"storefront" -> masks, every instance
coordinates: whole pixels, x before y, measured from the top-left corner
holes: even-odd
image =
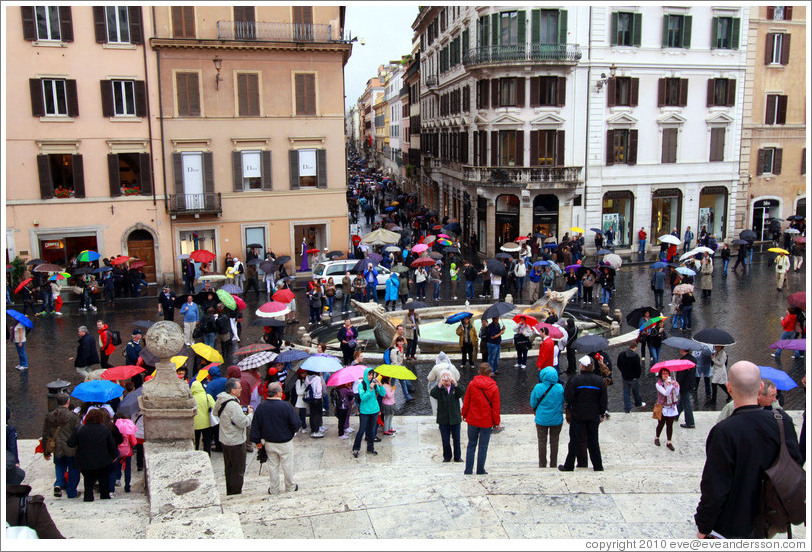
[[[557,195],[547,194],[542,194],[535,197],[533,201],[533,216],[532,225],[533,223],[532,233],[540,232],[548,236],[552,236],[558,238],[558,225],[559,201]]]
[[[94,233],[93,235],[71,236],[39,235],[39,244],[40,256],[45,262],[67,267],[71,266],[72,262],[79,253],[84,250],[98,251],[97,238]]]
[[[652,243],[660,243],[655,240],[660,236],[671,233],[674,228],[681,229],[682,193],[680,189],[661,189],[655,191],[652,195],[651,238]]]
[[[496,202],[495,219],[495,248],[498,252],[502,244],[506,242],[512,241],[519,236],[519,199],[516,195],[504,194],[497,197]]]
[[[219,253],[217,246],[215,231],[212,227],[207,229],[188,229],[179,230],[178,234],[179,244],[178,250],[180,254],[189,254],[193,251],[202,249],[207,250],[217,255],[210,266],[214,272],[221,273],[226,269],[220,265]]]
[[[603,197],[602,210],[601,229],[605,232],[610,229],[614,232],[614,245],[628,247],[633,243],[634,227],[633,212],[634,214],[634,194],[630,191],[611,191],[605,193]]]
[[[302,262],[303,256],[308,249],[324,249],[329,241],[327,238],[327,223],[306,223],[304,224],[293,224],[294,256],[295,270],[299,271],[302,267]],[[311,255],[308,260],[308,269],[312,270],[313,266],[313,258]]]
[[[698,219],[697,234],[701,234],[703,227],[719,241],[725,238],[728,201],[728,190],[723,186],[716,186],[714,187],[705,187],[700,192],[699,215]]]
[[[753,223],[753,229],[755,232],[758,240],[770,239],[770,235],[769,230],[771,219],[780,217],[781,207],[781,203],[779,199],[764,199],[753,202],[753,213],[752,217]]]

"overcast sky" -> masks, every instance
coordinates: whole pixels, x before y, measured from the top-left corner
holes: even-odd
[[[362,3],[349,3],[346,13],[345,29],[360,38],[358,42],[353,43],[352,55],[345,67],[345,78],[346,108],[354,104],[363,93],[367,81],[377,74],[378,66],[411,53],[411,46],[413,33],[411,26],[418,13],[417,3]],[[360,44],[361,39],[365,40],[365,46]]]

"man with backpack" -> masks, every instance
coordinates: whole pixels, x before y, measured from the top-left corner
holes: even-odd
[[[76,429],[83,424],[81,417],[69,408],[70,397],[64,393],[59,393],[56,397],[57,407],[45,417],[42,433],[43,456],[46,461],[53,457],[56,478],[53,492],[55,497],[61,497],[64,489],[68,498],[76,498],[80,493],[77,489],[80,479],[80,471],[78,466],[75,462],[76,448],[67,446],[67,441]],[[66,481],[65,476],[66,472],[68,476]]]
[[[121,340],[119,332],[115,330],[110,330],[107,324],[105,324],[103,320],[97,320],[97,329],[99,336],[100,364],[102,368],[106,369],[111,367],[109,362],[109,358],[115,350],[117,345],[121,345]]]
[[[728,371],[727,389],[733,398],[734,410],[731,416],[715,425],[710,431],[706,443],[706,460],[700,485],[701,497],[694,517],[697,527],[697,538],[766,538],[767,534],[760,511],[774,505],[765,503],[766,496],[761,493],[765,474],[777,462],[787,462],[786,457],[778,458],[784,445],[791,459],[781,467],[784,474],[799,477],[800,493],[804,492],[805,480],[791,464],[792,460],[800,465],[802,461],[797,438],[792,422],[787,416],[782,416],[783,431],[773,412],[765,411],[758,403],[758,396],[763,385],[759,368],[750,361],[738,361]],[[779,493],[779,498],[786,499],[791,497]],[[805,515],[805,508],[801,499],[801,508]],[[793,504],[785,500],[784,505]],[[780,442],[783,434],[785,443]]]

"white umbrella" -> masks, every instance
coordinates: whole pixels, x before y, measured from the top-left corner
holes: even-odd
[[[203,281],[219,281],[226,280],[227,276],[220,274],[208,274],[199,277],[198,280]]]
[[[707,253],[711,254],[715,251],[707,247],[699,246],[687,252],[681,256],[679,260],[683,261],[692,257],[698,254],[702,254]]]
[[[671,234],[667,234],[659,237],[659,241],[671,244],[678,245],[681,243],[679,238]]]
[[[622,261],[621,257],[615,254],[606,254],[603,258],[603,262],[609,264],[613,268],[617,270],[621,267]]]
[[[499,248],[503,251],[508,252],[517,252],[521,250],[521,246],[514,242],[506,242]]]
[[[397,244],[401,238],[400,234],[386,230],[382,228],[380,228],[366,235],[362,238],[361,242],[367,245],[378,245]]]
[[[790,234],[799,234],[800,232],[798,229],[794,228],[789,228],[785,230],[785,233]]]

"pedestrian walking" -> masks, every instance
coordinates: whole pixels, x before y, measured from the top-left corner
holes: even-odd
[[[492,376],[491,366],[484,362],[479,365],[478,375],[474,376],[465,392],[461,413],[462,419],[467,422],[467,432],[468,440],[464,474],[473,474],[475,455],[476,457],[476,474],[481,475],[487,474],[485,467],[489,442],[493,428],[501,426],[500,407],[500,395],[498,387]]]
[[[794,272],[798,272],[803,264],[805,252],[805,243],[800,243],[796,240],[793,240],[793,244],[791,249],[792,257],[792,264]]]
[[[233,257],[233,266],[234,282],[240,289],[244,289],[245,279],[245,264],[236,257]]]
[[[458,384],[457,380],[449,370],[443,370],[440,375],[439,384],[430,391],[430,396],[437,402],[436,421],[440,430],[443,452],[443,462],[462,462],[460,439],[460,429],[462,418],[460,404],[460,400],[464,398],[465,392],[464,387]]]
[[[246,462],[246,429],[251,426],[253,415],[253,408],[249,405],[242,407],[238,398],[243,390],[239,379],[231,378],[226,383],[224,391],[217,396],[214,408],[215,414],[220,418],[219,429],[219,440],[222,445],[226,486],[226,495],[241,494],[243,484]]]
[[[557,371],[549,366],[539,372],[539,382],[533,389],[530,399],[530,405],[535,413],[535,421],[537,432],[539,459],[539,468],[547,468],[547,443],[549,434],[549,466],[553,468],[557,467],[558,449],[559,438],[563,422],[564,389],[559,380]]]
[[[654,292],[655,308],[659,309],[663,309],[663,299],[666,281],[667,277],[664,270],[665,269],[655,270],[651,277],[651,290]]]
[[[498,365],[501,349],[502,336],[505,331],[505,326],[501,324],[498,316],[495,316],[487,327],[487,340],[488,362],[494,375],[498,375]]]
[[[526,318],[521,318],[521,320],[514,328],[514,334],[513,338],[517,356],[516,368],[525,369],[527,362],[527,354],[532,345],[532,338],[534,337],[533,328],[527,324]]]
[[[99,363],[99,358],[93,337],[89,335],[87,326],[80,326],[78,329],[79,336],[77,350],[74,365],[77,371],[84,377],[88,375],[90,367]]]
[[[674,451],[674,447],[672,443],[673,427],[673,423],[679,418],[679,412],[677,406],[680,399],[680,388],[679,383],[671,378],[671,372],[666,368],[661,368],[658,373],[658,379],[655,385],[657,393],[657,400],[654,409],[654,418],[658,420],[655,433],[654,445],[660,446],[660,436],[664,426],[666,429],[666,446],[669,450]]]
[[[785,282],[786,274],[789,269],[790,265],[789,257],[785,253],[780,253],[775,261],[775,269],[777,291],[781,291],[783,289]]]
[[[101,367],[105,369],[110,368],[109,358],[116,349],[115,345],[113,343],[113,338],[112,333],[107,324],[105,324],[102,320],[98,320],[96,324],[99,337],[99,341],[100,363]]]
[[[82,418],[69,408],[70,396],[64,393],[59,393],[56,397],[56,408],[46,415],[43,426],[41,440],[44,448],[43,457],[47,461],[53,457],[55,476],[53,495],[60,498],[64,490],[69,498],[76,498],[79,494],[77,488],[80,481],[80,471],[75,459],[77,448],[68,446],[67,442],[73,434],[76,429],[82,425]]]
[[[395,310],[398,298],[400,283],[400,277],[397,272],[392,272],[386,282],[385,287],[385,307],[387,311]]]
[[[646,246],[647,234],[644,229],[644,227],[640,227],[642,228],[638,231],[638,255],[641,261],[644,259],[646,251]]]
[[[690,225],[686,229],[684,236],[683,249],[683,253],[685,253],[691,249],[691,243],[694,238],[694,234],[691,230]]]
[[[604,420],[604,414],[608,408],[608,399],[607,390],[604,378],[593,372],[593,360],[588,356],[584,356],[579,361],[581,368],[581,372],[568,380],[564,390],[564,398],[571,417],[568,451],[564,464],[558,466],[559,471],[573,471],[575,466],[576,458],[580,456],[579,450],[585,440],[594,471],[603,471],[603,467],[599,444],[599,424]]]
[[[782,330],[780,337],[780,340],[788,340],[795,339],[796,333],[796,328],[798,320],[798,315],[801,311],[795,307],[788,307],[785,312],[785,316],[780,319]],[[772,356],[777,359],[780,359],[783,349],[776,349]]]
[[[727,243],[724,243],[721,250],[720,254],[723,264],[723,272],[722,270],[723,277],[727,277],[729,262],[730,264],[731,251]]]

